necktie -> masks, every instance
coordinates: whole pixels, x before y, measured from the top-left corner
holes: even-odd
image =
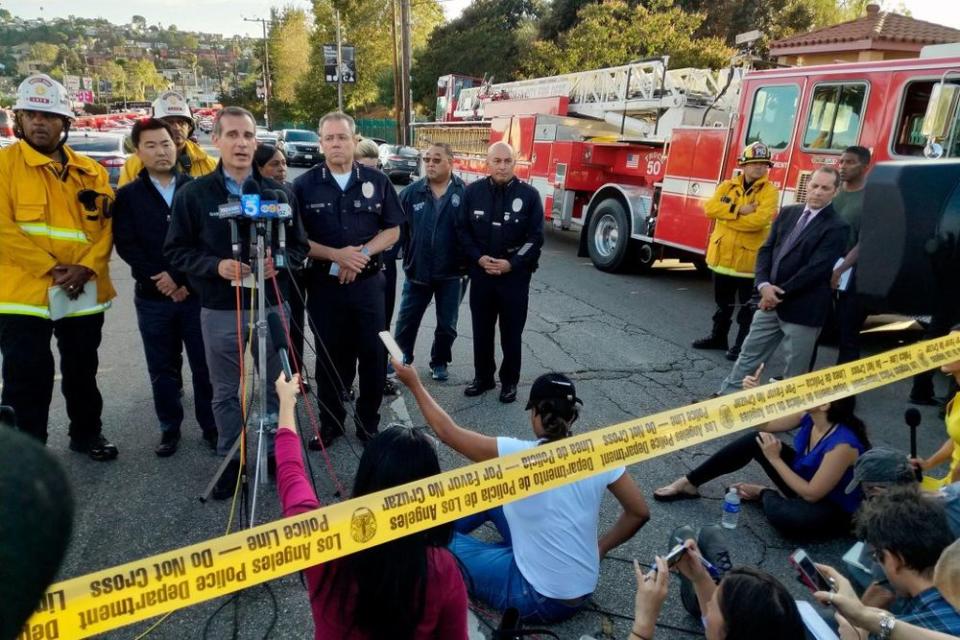
[[[809,209],[805,209],[795,225],[781,245],[775,256],[774,262],[771,269],[771,279],[775,282],[777,277],[781,260],[786,253],[795,245],[803,231],[811,219],[813,212]]]

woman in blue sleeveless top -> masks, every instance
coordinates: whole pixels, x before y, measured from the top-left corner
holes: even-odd
[[[654,498],[665,502],[699,497],[698,487],[713,479],[738,470],[755,460],[760,464],[776,488],[746,483],[734,483],[742,500],[760,502],[767,519],[782,533],[793,538],[817,538],[848,532],[852,515],[858,507],[862,498],[859,487],[847,491],[857,458],[870,447],[864,423],[854,414],[855,397],[851,396],[810,409],[805,413],[773,420],[759,427],[759,433],[749,432],[739,437],[715,453],[685,476],[654,492]],[[797,429],[791,447],[773,434]]]

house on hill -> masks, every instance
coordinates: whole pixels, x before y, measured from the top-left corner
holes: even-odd
[[[960,30],[891,12],[881,11],[878,4],[868,4],[864,15],[853,20],[792,36],[772,42],[770,46],[770,55],[781,64],[793,66],[804,66],[840,62],[875,61],[919,57],[923,46],[960,42]]]

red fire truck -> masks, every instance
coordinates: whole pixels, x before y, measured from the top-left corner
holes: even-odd
[[[667,59],[644,61],[618,67],[495,85],[464,76],[443,76],[438,83],[438,121],[415,127],[415,144],[420,148],[433,141],[450,143],[457,153],[456,170],[467,182],[485,175],[484,158],[488,144],[504,139],[517,150],[517,176],[530,182],[542,195],[547,218],[559,229],[580,229],[580,255],[588,255],[600,270],[611,271],[629,267],[648,269],[659,259],[673,257],[702,266],[711,227],[701,208],[720,181],[736,172],[736,157],[743,146],[760,139],[772,149],[774,164],[769,177],[781,189],[781,205],[802,201],[810,175],[818,166],[834,164],[845,147],[856,144],[870,148],[876,161],[922,159],[929,139],[922,126],[935,87],[943,156],[960,157],[960,47],[930,47],[917,59],[839,64],[751,71],[735,65],[721,72],[696,69],[667,70]]]

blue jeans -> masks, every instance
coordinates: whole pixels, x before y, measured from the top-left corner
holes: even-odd
[[[148,369],[150,377],[156,414],[163,432],[179,430],[184,417],[181,399],[183,352],[185,348],[192,374],[196,419],[203,430],[217,430],[212,410],[212,390],[205,355],[200,320],[200,303],[194,294],[182,303],[176,303],[171,300],[156,300],[136,297],[134,301]]]
[[[442,280],[436,280],[426,284],[412,282],[408,279],[404,282],[396,329],[396,340],[404,354],[407,363],[412,363],[416,338],[423,316],[431,301],[435,296],[437,322],[431,353],[430,366],[446,365],[452,361],[452,346],[457,336],[457,321],[465,283],[461,277]]]
[[[536,624],[551,624],[572,617],[588,600],[584,597],[579,605],[573,605],[540,595],[519,571],[513,552],[509,527],[501,507],[462,518],[454,523],[455,531],[453,540],[449,548],[463,567],[465,582],[470,593],[501,612],[511,608],[518,609],[522,622]],[[503,539],[502,543],[490,543],[479,540],[467,534],[488,521],[492,521]]]

